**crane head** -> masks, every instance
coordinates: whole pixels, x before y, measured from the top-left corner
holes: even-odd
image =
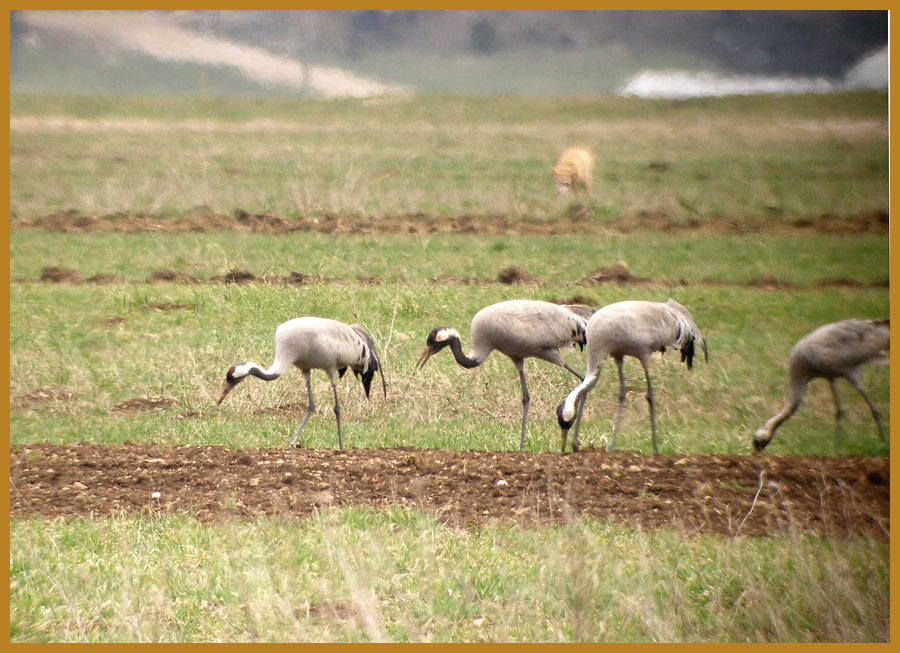
[[[561,448],[561,453],[565,453],[568,436],[569,431],[575,421],[576,415],[574,408],[574,403],[569,403],[566,399],[558,405],[556,410],[559,426],[560,424],[562,441]],[[573,440],[573,450],[577,451],[577,445]]]
[[[756,452],[761,452],[770,442],[773,435],[765,425],[755,431],[753,438],[753,446]]]
[[[448,327],[436,327],[428,336],[426,340],[426,346],[416,364],[416,370],[421,369],[432,355],[437,353],[450,344],[453,338],[459,339],[459,334],[455,329]]]
[[[237,384],[245,378],[246,378],[246,373],[242,374],[238,371],[239,365],[237,365],[229,368],[226,374],[225,380],[222,387],[222,393],[216,405],[220,405],[225,398]]]

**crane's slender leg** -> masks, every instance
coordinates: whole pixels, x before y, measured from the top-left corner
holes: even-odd
[[[647,357],[645,356],[640,358],[642,365],[644,369],[647,382],[647,400],[649,405],[649,409],[651,425],[652,441],[654,453],[658,455],[655,420],[655,397],[653,388],[651,382]]]
[[[302,372],[306,382],[308,393],[308,411],[294,435],[289,445],[290,447],[294,446],[307,422],[315,410],[315,406],[311,387],[310,370],[302,370]]]
[[[853,374],[845,377],[862,396],[866,402],[875,421],[881,441],[884,442],[884,434],[879,411],[874,406],[868,397],[855,374]]]
[[[343,450],[340,410],[334,370],[328,368],[327,372],[329,376],[332,388],[335,402],[334,408],[334,412],[336,420],[339,442],[339,448]]]
[[[520,451],[524,450],[525,433],[527,416],[530,403],[530,396],[527,387],[524,372],[524,359],[513,359],[514,364],[518,370],[522,391],[523,412],[521,426]]]
[[[626,389],[623,371],[623,358],[618,356],[615,360],[617,366],[620,385],[620,390],[618,398],[618,404],[615,418],[614,429],[611,442],[610,451],[614,451],[618,429],[623,408],[626,398]]]
[[[835,379],[831,378],[828,379],[830,386],[832,395],[835,406],[835,441],[834,439],[835,453],[837,454],[839,450],[841,427],[841,421],[844,415],[844,412],[842,408],[836,386]]]

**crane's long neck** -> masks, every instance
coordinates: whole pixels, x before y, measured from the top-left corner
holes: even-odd
[[[449,346],[457,363],[464,368],[470,369],[479,366],[485,358],[471,357],[463,352],[461,342],[459,338],[454,336],[449,339]]]
[[[769,419],[755,432],[754,437],[757,448],[761,449],[766,446],[773,437],[776,430],[796,412],[800,405],[804,395],[806,387],[810,379],[805,377],[800,377],[791,379],[790,398],[787,404],[776,414]]]
[[[588,369],[582,382],[571,391],[565,398],[558,408],[557,416],[561,426],[565,425],[564,428],[568,428],[573,422],[576,417],[576,411],[579,403],[598,381],[606,353],[604,350],[603,356],[591,356],[588,362]]]
[[[238,377],[251,375],[266,381],[271,381],[280,377],[286,370],[290,363],[281,357],[277,357],[272,365],[266,369],[262,369],[258,363],[251,361],[234,367],[234,376]]]
[[[271,381],[276,379],[281,376],[282,372],[278,371],[271,371],[271,367],[269,370],[262,370],[257,367],[254,367],[248,370],[248,374],[256,377],[266,381]]]

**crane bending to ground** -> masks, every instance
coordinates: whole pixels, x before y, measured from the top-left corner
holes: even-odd
[[[884,435],[879,413],[865,392],[858,378],[858,368],[865,363],[886,360],[885,352],[890,346],[889,318],[874,320],[862,320],[850,319],[824,325],[801,338],[793,347],[789,356],[790,384],[790,398],[788,404],[754,433],[753,444],[756,450],[760,451],[768,445],[777,429],[797,411],[810,380],[820,377],[828,380],[835,405],[835,450],[839,447],[841,420],[844,413],[840,403],[835,384],[837,378],[843,377],[860,393],[867,403],[876,424],[880,438],[884,442]]]
[[[587,319],[594,312],[590,307],[579,305],[559,305],[549,302],[529,300],[508,300],[485,307],[476,313],[471,322],[471,348],[468,354],[463,353],[459,332],[450,327],[436,327],[427,337],[425,349],[415,367],[420,370],[432,355],[449,346],[457,363],[464,368],[473,368],[482,364],[492,351],[496,350],[510,358],[518,371],[522,390],[523,411],[521,425],[520,450],[524,449],[525,431],[530,398],[524,372],[524,358],[537,358],[565,368],[581,380],[582,376],[562,359],[559,349],[577,344],[584,348]]]
[[[219,405],[236,385],[251,375],[266,381],[277,379],[292,365],[300,368],[305,379],[308,393],[308,411],[290,442],[290,447],[296,443],[304,427],[315,409],[310,377],[311,369],[322,369],[328,374],[333,391],[335,403],[334,408],[340,449],[343,449],[340,409],[336,387],[336,373],[341,379],[348,367],[361,379],[367,399],[375,372],[380,372],[385,398],[387,389],[373,338],[360,325],[348,325],[335,320],[316,317],[299,317],[280,324],[276,329],[274,363],[267,369],[263,370],[258,363],[251,361],[234,365],[227,372],[221,397],[218,401]]]
[[[650,378],[648,363],[650,355],[669,346],[679,348],[682,359],[691,370],[696,345],[702,346],[705,361],[708,357],[706,342],[687,309],[673,299],[663,303],[644,301],[624,301],[608,305],[598,310],[588,321],[586,333],[588,354],[587,370],[583,382],[571,392],[557,408],[557,416],[562,432],[562,452],[565,453],[568,433],[574,422],[572,445],[574,452],[579,450],[578,431],[586,397],[598,380],[606,356],[612,356],[617,365],[620,387],[615,423],[610,449],[614,451],[615,443],[626,392],[623,370],[623,358],[629,356],[639,359],[645,372],[654,453],[658,453],[656,434],[654,392]]]

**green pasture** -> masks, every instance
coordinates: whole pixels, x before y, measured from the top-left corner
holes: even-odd
[[[672,101],[609,97],[551,98],[426,96],[337,101],[282,99],[131,99],[94,97],[13,95],[10,106],[10,206],[12,219],[25,219],[59,211],[98,215],[120,212],[178,216],[203,206],[225,215],[240,209],[292,217],[336,213],[381,217],[406,214],[512,216],[520,218],[551,218],[568,212],[571,200],[557,198],[549,174],[561,150],[570,145],[588,145],[598,154],[594,198],[586,202],[591,219],[599,221],[650,212],[684,220],[716,216],[783,219],[866,214],[888,210],[887,95],[881,92],[828,95]]]
[[[709,342],[710,360],[687,370],[674,351],[652,357],[661,453],[751,453],[751,432],[780,407],[787,393],[787,355],[796,339],[827,321],[888,316],[888,235],[686,232],[547,236],[419,235],[337,236],[312,233],[67,234],[14,229],[10,233],[10,441],[285,447],[305,412],[306,392],[297,369],[270,383],[249,378],[216,407],[226,368],[246,360],[271,363],[274,328],[292,316],[319,315],[363,324],[375,337],[389,386],[386,399],[375,383],[369,401],[352,375],[339,383],[346,446],[508,450],[518,447],[521,390],[513,364],[496,352],[479,369],[462,370],[445,351],[417,372],[413,367],[432,327],[455,326],[467,345],[471,316],[485,305],[513,297],[564,301],[578,294],[596,307],[623,299],[677,300],[687,306]],[[533,530],[501,524],[460,531],[412,509],[327,508],[305,522],[261,516],[245,522],[202,524],[188,515],[126,515],[61,520],[13,519],[10,525],[10,639],[14,641],[803,641],[887,641],[890,635],[889,542],[859,537],[836,540],[795,531],[768,538],[688,536],[678,523],[655,533],[586,518]],[[754,97],[676,102],[610,98],[394,98],[365,101],[162,99],[13,95],[10,104],[10,208],[12,223],[58,211],[94,216],[117,212],[175,216],[196,210],[270,212],[289,218],[335,211],[381,218],[395,214],[496,215],[553,219],[570,211],[570,201],[555,198],[548,173],[563,146],[585,142],[599,154],[595,196],[578,200],[596,222],[648,212],[684,221],[714,217],[784,220],[888,211],[887,97],[882,92],[828,96]],[[815,381],[798,413],[780,429],[767,452],[833,456],[833,408],[826,382]],[[529,452],[559,451],[555,406],[576,383],[570,373],[531,359],[525,364],[532,399],[526,443]],[[863,401],[847,383],[838,382],[846,413],[841,454],[889,456]],[[617,443],[621,449],[652,452],[642,371],[635,360],[625,362],[628,398]],[[580,439],[585,446],[604,447],[611,434],[617,390],[613,364],[588,397]],[[145,282],[158,269],[207,278],[237,268],[263,276],[322,275],[329,281],[298,285]],[[301,436],[308,447],[334,448],[337,440],[327,376],[312,373],[318,409]],[[122,277],[112,284],[54,284],[38,280],[48,265]],[[653,282],[626,286],[578,284],[586,274],[620,263]],[[889,368],[864,367],[861,379],[889,425]],[[160,396],[175,403],[143,414],[115,409],[126,400]],[[512,264],[525,268],[539,283],[510,286],[491,281]],[[585,354],[574,350],[562,354],[576,369],[584,369]],[[433,280],[442,275],[487,280],[481,284]],[[752,283],[764,277],[786,284],[772,288]]]

